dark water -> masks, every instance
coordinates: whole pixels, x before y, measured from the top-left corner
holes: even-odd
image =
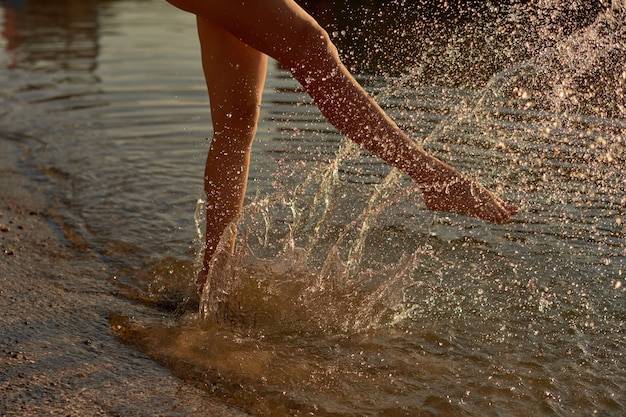
[[[426,148],[522,207],[522,212],[508,225],[491,225],[461,216],[429,213],[407,179],[347,143],[323,119],[286,72],[271,63],[251,170],[247,205],[239,226],[237,252],[217,258],[212,296],[199,301],[192,297],[198,241],[194,213],[201,210],[201,176],[211,128],[193,18],[160,1],[30,1],[2,2],[0,133],[31,147],[30,162],[46,172],[53,185],[61,223],[77,249],[95,251],[111,266],[111,281],[122,295],[155,306],[151,318],[118,311],[111,316],[112,330],[170,368],[178,376],[255,415],[432,415],[513,416],[532,415],[621,416],[626,408],[625,312],[626,132],[626,10],[622,4],[545,1],[500,4],[423,2],[374,8],[311,6],[332,33],[348,63],[362,74],[361,81],[407,132]]]

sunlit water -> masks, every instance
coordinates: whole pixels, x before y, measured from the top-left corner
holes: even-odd
[[[626,411],[625,304],[626,160],[626,28],[623,4],[604,11],[555,1],[523,6],[434,12],[389,25],[392,46],[407,45],[394,55],[374,39],[361,67],[357,66],[367,31],[341,27],[343,20],[372,26],[376,11],[337,19],[331,28],[349,64],[372,74],[360,78],[400,125],[423,146],[521,207],[521,213],[509,224],[493,225],[460,216],[429,212],[408,180],[342,139],[321,117],[286,71],[271,63],[251,169],[247,204],[238,226],[238,244],[235,254],[221,253],[215,260],[209,295],[197,301],[193,284],[203,201],[201,176],[211,128],[193,18],[160,1],[61,1],[50,10],[45,1],[3,2],[1,135],[31,147],[30,161],[46,172],[52,183],[59,219],[78,250],[92,250],[111,266],[111,281],[121,295],[155,307],[152,317],[112,311],[111,328],[119,337],[134,344],[182,378],[255,415],[432,415],[511,416],[536,415],[619,416]],[[398,71],[399,58],[409,61]]]

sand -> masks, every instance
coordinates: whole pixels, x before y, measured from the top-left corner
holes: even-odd
[[[0,416],[64,415],[72,416],[245,416],[241,412],[221,405],[207,392],[186,384],[133,347],[123,343],[112,335],[107,318],[114,311],[132,314],[143,308],[116,295],[106,267],[89,248],[76,243],[76,239],[68,239],[67,232],[60,224],[52,202],[53,188],[43,175],[23,162],[28,150],[19,143],[0,138]]]

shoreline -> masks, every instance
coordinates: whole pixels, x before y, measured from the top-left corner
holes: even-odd
[[[142,307],[115,295],[115,290],[109,282],[108,269],[90,250],[78,248],[69,241],[55,219],[51,193],[42,174],[28,168],[24,162],[28,148],[15,141],[0,138],[0,279],[0,414],[4,416],[52,415],[133,416],[157,415],[162,416],[244,416],[248,415],[219,403],[209,393],[185,383],[134,347],[125,344],[112,335],[107,318],[111,312],[120,311],[129,314],[141,314]]]

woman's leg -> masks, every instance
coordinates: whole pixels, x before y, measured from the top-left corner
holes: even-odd
[[[197,284],[201,286],[205,282],[209,263],[225,229],[240,212],[243,203],[247,181],[250,151],[256,130],[267,65],[267,56],[245,44],[220,27],[198,16],[197,22],[201,48],[203,69],[209,93],[212,119],[214,133],[207,158],[204,181],[204,188],[207,196],[206,213],[205,251],[203,258],[203,267],[197,278]]]
[[[167,0],[179,8],[189,11],[205,18],[254,48],[273,57],[289,68],[294,76],[306,89],[327,119],[345,135],[407,174],[420,186],[429,209],[458,212],[494,222],[505,222],[516,212],[517,208],[510,206],[475,182],[428,154],[411,141],[366,93],[342,64],[335,48],[332,44],[327,33],[303,10],[292,0],[254,0],[242,1],[212,0]]]

